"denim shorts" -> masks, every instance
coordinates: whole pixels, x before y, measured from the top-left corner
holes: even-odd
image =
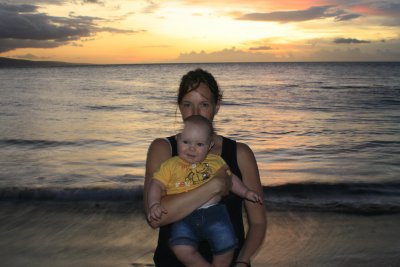
[[[237,247],[238,242],[228,213],[224,204],[217,204],[206,208],[201,208],[196,210],[181,220],[174,223],[171,229],[171,236],[169,242],[170,246],[179,245],[189,245],[197,248],[200,241],[205,240],[209,243],[213,254],[221,254]]]

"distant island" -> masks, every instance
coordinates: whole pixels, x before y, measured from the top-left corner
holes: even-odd
[[[72,63],[53,61],[40,61],[24,60],[1,57],[0,58],[0,68],[3,67],[51,67],[68,66],[87,65],[91,65],[89,64]]]

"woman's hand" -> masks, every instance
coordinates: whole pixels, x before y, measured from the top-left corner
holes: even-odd
[[[228,194],[232,187],[232,180],[231,175],[228,175],[228,173],[229,169],[227,165],[225,165],[219,169],[215,174],[213,179],[210,182],[214,181],[215,185],[215,188],[220,195],[224,196]]]
[[[158,221],[162,218],[163,214],[167,214],[168,213],[166,209],[159,203],[153,203],[149,208],[148,217],[148,221]]]
[[[262,205],[263,204],[263,200],[262,199],[255,191],[249,190],[248,190],[245,195],[245,197],[246,199],[251,201],[255,203],[258,203]]]

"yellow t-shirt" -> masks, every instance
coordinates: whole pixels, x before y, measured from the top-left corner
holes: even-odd
[[[209,181],[220,168],[226,164],[222,157],[214,154],[208,154],[205,160],[199,163],[193,164],[187,162],[176,156],[169,159],[163,163],[158,171],[154,174],[154,178],[160,181],[165,186],[167,195],[176,194],[189,191]]]

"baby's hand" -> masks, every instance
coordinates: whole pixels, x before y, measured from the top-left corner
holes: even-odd
[[[149,207],[148,218],[149,221],[158,221],[161,219],[162,215],[167,213],[167,210],[159,203],[154,203]]]
[[[262,203],[262,199],[255,191],[249,190],[248,190],[245,195],[245,197],[246,199],[256,203],[262,204],[263,202]]]

